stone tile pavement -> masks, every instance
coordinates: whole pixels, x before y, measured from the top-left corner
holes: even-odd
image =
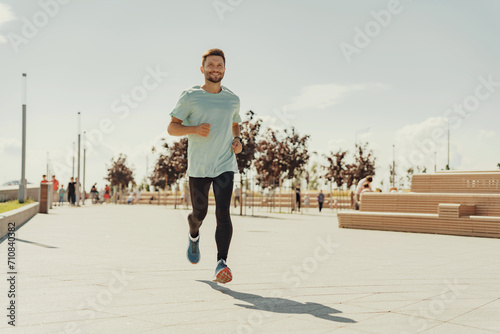
[[[232,214],[234,232],[228,262],[234,276],[233,281],[223,286],[211,281],[216,264],[215,221],[212,207],[201,230],[201,262],[194,266],[186,260],[187,235],[186,210],[175,210],[161,206],[88,205],[78,208],[56,207],[47,215],[38,215],[16,232],[16,329],[8,324],[8,241],[0,243],[0,269],[4,277],[0,286],[3,314],[0,323],[0,333],[228,333],[491,333],[500,332],[500,240],[493,239],[359,230],[339,229],[335,213],[311,211],[303,214],[284,214],[257,212],[255,217]]]

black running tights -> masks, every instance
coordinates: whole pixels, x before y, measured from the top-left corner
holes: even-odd
[[[211,183],[212,184],[216,203],[216,218],[217,224],[215,236],[218,251],[217,260],[223,259],[227,259],[228,252],[233,231],[232,224],[230,217],[230,209],[234,177],[234,172],[225,172],[214,178],[208,178],[190,177],[189,182],[193,211],[189,221],[190,233],[192,237],[196,237],[199,233],[199,229],[207,214],[209,201],[208,196]]]

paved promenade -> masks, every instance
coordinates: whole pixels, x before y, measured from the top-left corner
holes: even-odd
[[[186,211],[154,206],[104,205],[54,208],[49,215],[39,214],[17,231],[16,256],[16,329],[8,325],[8,295],[7,240],[0,244],[1,269],[4,277],[0,286],[2,305],[0,333],[155,333],[399,333],[500,333],[500,240],[480,238],[339,229],[336,217],[333,213],[283,214],[256,213],[257,217],[233,216],[234,232],[228,260],[234,280],[224,286],[211,282],[216,263],[215,220],[212,207],[201,231],[201,262],[194,266],[186,258],[187,236]]]

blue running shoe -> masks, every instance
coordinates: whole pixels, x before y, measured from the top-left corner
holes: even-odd
[[[187,256],[189,260],[192,264],[194,264],[198,263],[200,259],[199,242],[200,237],[199,234],[195,241],[193,241],[191,236],[189,234],[189,244],[187,252]]]
[[[214,282],[221,283],[227,283],[231,281],[232,279],[232,275],[231,271],[227,265],[225,261],[225,260],[222,259],[218,261],[217,266],[215,272],[215,276],[213,280]]]

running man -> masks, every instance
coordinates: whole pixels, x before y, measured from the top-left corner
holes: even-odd
[[[197,85],[183,91],[175,108],[170,114],[172,118],[168,128],[168,133],[173,136],[181,136],[188,135],[188,167],[189,185],[193,210],[188,216],[189,232],[189,244],[187,255],[190,262],[194,264],[198,263],[200,259],[199,243],[200,239],[199,230],[202,223],[207,214],[209,189],[212,183],[216,205],[216,218],[217,224],[215,236],[218,254],[214,282],[225,283],[232,281],[232,274],[226,263],[233,229],[230,217],[230,207],[233,188],[234,173],[238,172],[236,157],[242,150],[239,125],[241,118],[239,114],[240,104],[239,97],[221,84],[225,71],[225,57],[223,51],[219,49],[211,49],[203,53],[201,71],[206,81],[203,86]]]

